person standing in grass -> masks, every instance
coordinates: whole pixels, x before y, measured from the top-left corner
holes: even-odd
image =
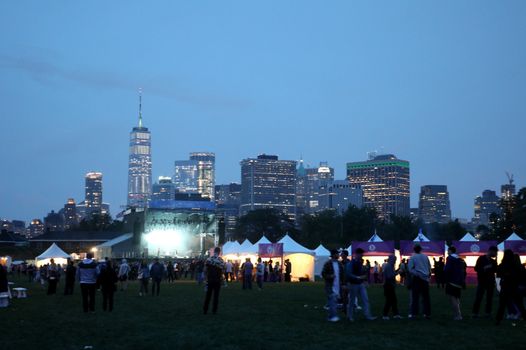
[[[97,264],[93,259],[93,253],[87,253],[86,257],[83,261],[79,263],[77,270],[77,278],[80,282],[80,286],[81,290],[83,311],[86,313],[90,310],[93,314],[95,311],[95,301],[96,287],[97,279],[99,272]]]
[[[140,287],[139,296],[144,296],[142,295],[148,294],[148,287],[150,276],[150,271],[146,262],[142,261],[139,268],[138,277],[140,283]]]
[[[448,250],[448,257],[443,271],[446,284],[445,291],[449,297],[453,312],[454,320],[462,320],[460,305],[461,289],[465,288],[466,272],[466,264],[456,253],[456,248],[452,245]]]
[[[340,299],[341,301],[344,314],[347,314],[349,298],[349,292],[346,280],[345,279],[345,273],[343,273],[343,279],[340,283],[340,290],[341,288]],[[350,261],[348,258],[349,255],[348,250],[342,250],[340,254],[343,270],[344,272],[346,268]]]
[[[292,264],[289,259],[286,259],[284,264],[285,266],[285,282],[291,282],[291,281]]]
[[[354,321],[354,310],[356,307],[355,301],[357,297],[360,297],[363,306],[362,307],[366,319],[371,321],[377,319],[371,315],[368,294],[364,283],[368,277],[364,267],[363,256],[364,250],[360,248],[357,248],[354,254],[354,258],[352,260],[347,266],[345,272],[345,278],[348,283],[349,293],[349,298],[347,315],[350,321]]]
[[[68,258],[67,263],[65,274],[65,286],[64,295],[72,295],[73,293],[75,280],[76,272],[76,268],[74,265],[72,260]]]
[[[519,259],[515,255],[512,250],[506,249],[502,260],[497,269],[497,277],[501,277],[500,284],[499,303],[496,318],[496,324],[499,325],[504,317],[505,308],[509,305],[515,305],[518,309],[523,319],[526,320],[526,312],[519,289],[519,284],[525,273],[524,268],[521,264]]]
[[[203,313],[206,315],[208,311],[211,298],[213,293],[213,300],[212,313],[215,314],[217,313],[219,300],[219,294],[221,286],[222,278],[224,274],[225,268],[225,264],[223,260],[219,255],[221,251],[219,247],[214,248],[214,255],[208,258],[205,263],[204,270],[207,282],[206,293],[203,309]]]
[[[103,299],[102,305],[103,311],[107,311],[112,312],[114,303],[114,293],[117,287],[116,285],[119,280],[118,276],[111,261],[112,260],[107,260],[105,266],[101,269],[99,277],[99,281],[101,288]]]
[[[385,300],[385,303],[383,311],[383,320],[389,320],[389,311],[392,310],[393,314],[393,318],[398,319],[402,318],[399,313],[398,309],[397,298],[395,290],[396,286],[396,276],[398,273],[395,268],[396,256],[390,255],[387,260],[387,262],[384,266],[383,271],[384,284],[383,284]]]
[[[57,265],[55,264],[54,259],[50,259],[50,263],[48,267],[47,266],[48,286],[47,295],[57,294],[56,293],[56,291],[59,278],[59,269]]]
[[[164,265],[160,263],[158,258],[155,258],[153,263],[150,269],[150,275],[152,279],[152,296],[159,296],[160,292],[160,285],[162,280],[164,276],[165,268],[164,270]]]
[[[121,265],[119,267],[118,278],[120,282],[120,290],[123,291],[127,289],[129,273],[130,271],[130,267],[128,264],[126,259],[122,259]]]
[[[497,264],[496,257],[499,249],[495,246],[491,246],[488,250],[487,254],[479,257],[475,265],[475,270],[477,273],[477,285],[475,301],[472,310],[473,318],[478,318],[480,306],[485,293],[486,295],[485,316],[489,318],[491,316],[493,300],[493,296],[495,288],[495,275],[497,271]]]
[[[429,284],[431,273],[431,267],[428,256],[422,253],[422,247],[419,245],[414,245],[414,253],[408,263],[408,269],[411,276],[411,311],[410,318],[417,317],[419,313],[419,306],[420,296],[423,300],[423,310],[425,318],[430,318],[431,313],[431,309],[429,289]]]
[[[256,279],[259,290],[262,290],[263,286],[263,281],[264,277],[265,267],[264,263],[262,261],[261,257],[258,257],[256,269]]]
[[[321,274],[325,282],[325,289],[328,301],[328,322],[338,322],[340,319],[337,314],[337,304],[341,294],[341,284],[344,280],[344,271],[342,263],[339,260],[339,255],[337,250],[334,249],[330,251],[331,257],[324,265]]]
[[[252,289],[252,277],[253,265],[250,258],[246,258],[246,260],[244,264],[243,265],[243,289]]]

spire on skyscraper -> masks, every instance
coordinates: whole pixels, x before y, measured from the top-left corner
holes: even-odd
[[[139,128],[142,128],[142,88],[139,88],[139,125],[138,123]]]

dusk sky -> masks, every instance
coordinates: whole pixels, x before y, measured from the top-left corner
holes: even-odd
[[[191,151],[215,151],[217,184],[240,181],[239,160],[265,153],[296,160],[302,155],[308,165],[326,161],[335,168],[337,180],[345,177],[345,162],[365,160],[369,151],[392,153],[411,162],[411,207],[417,206],[420,185],[445,184],[449,189],[454,217],[472,218],[474,197],[486,189],[498,190],[506,180],[505,170],[514,173],[518,188],[526,185],[526,1],[272,1],[258,2],[236,1],[110,1],[5,1],[0,4],[0,110],[2,130],[0,141],[0,218],[29,220],[44,217],[51,209],[59,210],[69,197],[84,200],[84,174],[91,169],[104,172],[104,201],[110,203],[113,215],[126,203],[129,130],[137,123],[139,87],[143,89],[143,122],[152,132],[153,177],[173,174],[173,160],[186,159]]]

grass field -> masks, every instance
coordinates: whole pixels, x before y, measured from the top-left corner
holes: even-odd
[[[171,284],[163,282],[160,297],[138,297],[138,283],[131,283],[127,291],[116,293],[114,313],[103,313],[101,306],[101,295],[97,294],[96,314],[84,314],[81,310],[80,291],[77,284],[74,296],[46,296],[44,290],[36,284],[29,285],[15,279],[16,284],[29,287],[30,298],[13,301],[9,308],[0,309],[0,349],[84,349],[85,345],[97,349],[327,349],[331,348],[378,349],[422,348],[429,349],[487,349],[522,348],[526,343],[526,323],[507,321],[497,328],[491,320],[479,319],[454,322],[443,291],[432,289],[432,320],[364,321],[359,316],[356,322],[327,323],[324,309],[325,297],[322,283],[266,284],[263,291],[243,291],[236,282],[221,290],[219,313],[215,315],[202,315],[203,288],[192,282],[184,281]],[[369,288],[372,310],[378,317],[384,301],[381,287],[375,286]],[[463,295],[463,316],[469,316],[474,293],[474,288],[468,288]],[[397,290],[401,312],[407,316],[407,291],[400,286]]]

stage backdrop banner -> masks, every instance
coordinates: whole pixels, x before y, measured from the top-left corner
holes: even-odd
[[[260,243],[258,247],[258,252],[259,256],[263,258],[267,258],[282,257],[283,255],[283,243]]]
[[[353,255],[357,248],[362,248],[364,251],[364,256],[385,256],[390,255],[394,253],[394,241],[376,242],[358,242],[352,241],[352,247]]]
[[[421,241],[417,241],[401,240],[400,243],[400,254],[403,256],[409,256],[413,254],[413,249],[415,245],[421,245],[423,254],[432,255],[444,255],[445,249],[445,241],[428,241],[430,242],[425,241],[419,242]]]
[[[526,255],[526,240],[522,241],[504,241],[504,248],[506,249],[510,249],[516,254],[518,254],[522,256]]]
[[[462,255],[480,256],[486,254],[490,246],[497,246],[497,241],[477,241],[473,242],[467,241],[453,241],[453,246],[457,249],[457,254]]]

